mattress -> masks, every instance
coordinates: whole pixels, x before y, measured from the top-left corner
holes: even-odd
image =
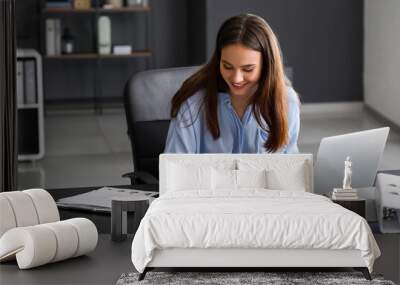
[[[239,191],[223,191],[209,195],[204,192],[194,191],[174,192],[167,193],[153,202],[141,222],[132,244],[132,261],[136,269],[141,273],[153,258],[155,250],[176,248],[205,249],[231,248],[262,249],[308,249],[359,250],[366,266],[372,271],[374,260],[379,256],[380,252],[369,226],[365,219],[322,196],[306,192],[258,189],[243,189]]]

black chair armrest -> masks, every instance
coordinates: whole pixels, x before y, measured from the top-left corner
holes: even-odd
[[[129,173],[122,174],[122,177],[125,178],[129,178],[131,181],[131,185],[135,185],[134,180],[134,174],[133,172],[129,172]]]
[[[131,185],[142,184],[153,184],[157,185],[159,182],[157,178],[150,174],[151,173],[138,171],[136,172],[132,172],[123,174],[122,177],[126,178],[130,178],[131,182]]]

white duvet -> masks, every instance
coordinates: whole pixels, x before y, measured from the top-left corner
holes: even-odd
[[[372,271],[374,260],[381,254],[367,221],[358,215],[334,203],[325,197],[307,192],[249,189],[240,191],[211,193],[194,191],[174,192],[165,194],[153,202],[141,222],[132,244],[132,261],[136,269],[141,273],[152,258],[155,249],[176,248],[259,248],[344,249],[359,249],[367,267]]]

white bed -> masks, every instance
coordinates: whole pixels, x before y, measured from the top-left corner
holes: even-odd
[[[165,154],[160,156],[160,197],[153,202],[142,221],[134,238],[132,246],[132,262],[143,278],[148,269],[159,267],[288,267],[354,267],[362,270],[366,278],[370,278],[374,260],[381,254],[367,222],[356,214],[332,202],[328,198],[312,193],[313,187],[312,155],[306,154],[293,155],[221,154],[190,155],[186,154]]]

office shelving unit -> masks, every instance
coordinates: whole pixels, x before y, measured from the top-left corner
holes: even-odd
[[[25,102],[20,102],[17,104],[18,116],[18,160],[36,160],[42,158],[44,155],[44,131],[43,108],[43,96],[42,73],[42,60],[40,54],[36,51],[32,49],[17,49],[17,62],[32,61],[34,62],[34,74],[32,80],[34,77],[34,102],[27,103]],[[24,80],[23,84],[27,82]]]
[[[102,85],[104,82],[104,65],[110,65],[110,60],[115,60],[113,64],[120,64],[119,59],[121,63],[132,60],[144,60],[145,64],[144,69],[152,68],[153,56],[151,49],[151,13],[152,9],[150,5],[142,6],[131,6],[119,8],[113,8],[107,9],[100,7],[100,0],[94,1],[93,7],[88,9],[62,8],[46,8],[44,0],[42,4],[41,22],[42,26],[41,30],[45,31],[45,23],[47,18],[61,18],[62,23],[64,20],[73,21],[75,18],[84,16],[84,21],[91,21],[91,26],[92,34],[87,36],[92,37],[91,51],[87,52],[77,51],[71,54],[50,55],[46,55],[46,45],[45,32],[41,39],[41,46],[44,62],[44,68],[48,71],[49,66],[63,62],[70,64],[75,61],[85,61],[85,64],[90,64],[94,68],[92,85],[93,87],[93,101],[95,110],[101,110],[103,101],[122,101],[122,92],[111,98],[104,96]],[[131,54],[122,55],[108,54],[106,55],[97,53],[97,37],[98,39],[97,28],[98,18],[103,15],[110,15],[113,26],[113,17],[118,17],[121,15],[133,15],[139,13],[146,14],[145,33],[146,39],[146,49],[133,50]],[[45,98],[51,98],[50,94]],[[122,29],[127,27],[118,27]]]

